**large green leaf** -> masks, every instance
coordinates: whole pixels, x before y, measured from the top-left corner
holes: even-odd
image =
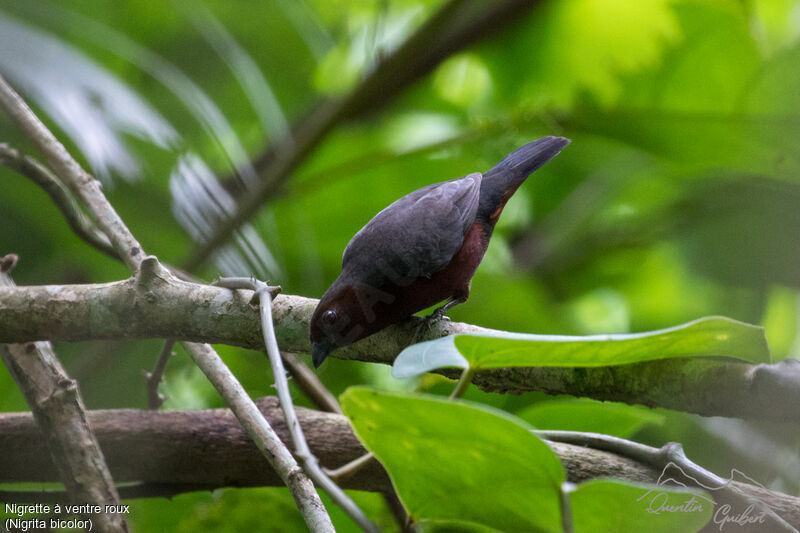
[[[645,531],[652,533],[694,532],[699,530],[710,520],[713,509],[713,503],[703,491],[681,489],[674,487],[658,487],[654,490],[654,486],[598,479],[580,483],[570,496],[574,529],[576,533],[596,533],[616,531]]]
[[[341,396],[342,408],[351,421],[358,437],[386,468],[406,508],[414,519],[473,521],[505,531],[560,531],[559,486],[565,479],[565,473],[558,459],[544,442],[530,432],[532,428],[523,421],[495,409],[463,401],[455,402],[436,397],[380,392],[365,388],[350,388]]]
[[[393,376],[399,378],[412,376],[444,366],[471,367],[475,369],[542,366],[573,367],[594,367],[625,364],[662,359],[708,356],[735,358],[754,363],[770,362],[770,355],[763,328],[723,317],[707,317],[678,326],[644,333],[582,336],[539,335],[501,332],[490,335],[453,335],[407,347],[396,359],[393,368]]]
[[[340,399],[358,437],[386,468],[404,505],[415,520],[473,522],[503,531],[561,531],[560,489],[565,479],[565,472],[558,458],[543,441],[534,435],[524,421],[492,408],[463,401],[450,401],[435,396],[380,392],[362,387],[347,389]],[[569,493],[575,533],[598,533],[612,531],[695,531],[708,521],[713,504],[704,492],[606,480],[595,480],[576,485]]]

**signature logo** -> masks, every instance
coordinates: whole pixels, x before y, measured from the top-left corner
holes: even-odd
[[[737,479],[765,490],[764,486],[737,469],[732,469],[728,477],[722,485],[716,486],[710,486],[701,482],[671,460],[664,468],[655,484],[657,486],[650,489],[636,500],[647,503],[646,511],[653,514],[701,512],[709,506],[716,508],[711,520],[722,532],[726,526],[733,526],[743,528],[748,532],[753,527],[766,522],[766,515],[771,509],[766,502],[759,500],[741,504],[741,508],[728,503],[718,505],[713,499],[703,495],[687,494],[688,498],[679,501],[675,494],[662,491],[659,487],[674,487],[693,488],[698,487],[712,493],[725,489],[729,484]]]

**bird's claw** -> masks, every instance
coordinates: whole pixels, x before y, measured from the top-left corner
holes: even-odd
[[[444,306],[437,309],[430,314],[424,319],[431,321],[442,320],[451,321],[448,315],[447,317],[446,310]]]
[[[446,314],[446,310],[439,308],[430,314],[422,318],[416,326],[415,339],[415,343],[421,341],[430,334],[434,326],[438,322],[443,321],[450,322],[451,320]]]

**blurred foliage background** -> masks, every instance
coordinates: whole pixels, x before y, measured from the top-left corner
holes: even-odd
[[[540,3],[484,41],[450,57],[390,102],[333,128],[236,239],[194,273],[209,279],[219,274],[258,275],[281,285],[286,293],[318,297],[338,273],[342,250],[352,235],[377,212],[403,194],[427,184],[485,170],[518,145],[548,134],[569,136],[574,143],[527,182],[508,205],[473,284],[470,301],[449,313],[454,320],[520,332],[579,334],[644,331],[673,325],[707,315],[724,315],[765,326],[775,360],[799,355],[800,221],[800,3],[794,0],[566,0]],[[420,0],[306,0],[169,2],[74,0],[62,2],[0,0],[0,69],[104,184],[109,198],[148,252],[179,266],[234,204],[235,192],[258,178],[251,163],[295,124],[320,110],[319,102],[344,96],[446,3]],[[693,459],[726,477],[732,467],[775,489],[797,494],[800,469],[796,428],[625,407],[603,418],[596,405],[530,394],[517,397],[484,394],[472,388],[466,397],[521,414],[541,427],[604,430],[656,445],[679,440]],[[22,256],[14,275],[18,284],[105,282],[127,277],[125,269],[87,246],[72,233],[45,194],[26,179],[0,167],[0,252]],[[185,495],[170,501],[135,501],[131,521],[136,531],[303,530],[302,523],[285,489],[257,489]],[[145,407],[143,370],[153,366],[160,341],[60,344],[56,347],[90,408]],[[321,370],[321,378],[337,394],[353,383],[447,394],[451,386],[437,376],[411,382],[393,381],[385,367],[333,360]],[[164,387],[168,409],[220,406],[221,400],[181,352],[170,362]],[[219,346],[224,358],[254,396],[273,394],[266,359],[259,353]],[[0,409],[27,410],[8,373],[0,373]],[[4,117],[0,119],[0,140],[33,154],[27,142]],[[356,499],[390,526],[392,521],[376,495],[358,494]],[[334,511],[337,528],[355,527]]]

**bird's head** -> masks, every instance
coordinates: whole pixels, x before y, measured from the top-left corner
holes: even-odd
[[[312,360],[315,367],[319,367],[332,350],[348,345],[365,336],[361,318],[360,306],[352,290],[345,288],[340,289],[334,284],[323,296],[313,314],[310,323],[310,337],[312,349]]]

